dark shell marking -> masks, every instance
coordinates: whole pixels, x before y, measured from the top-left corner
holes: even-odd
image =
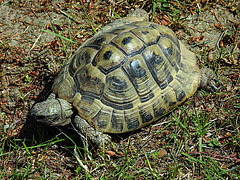
[[[112,27],[106,27],[82,45],[65,65],[54,82],[53,91],[61,98],[73,103],[82,118],[86,119],[90,124],[99,131],[114,133],[122,133],[134,130],[144,126],[155,120],[193,94],[198,86],[199,72],[194,55],[183,46],[178,40],[173,32],[166,27],[157,24],[146,22],[135,22],[118,26],[115,22]]]

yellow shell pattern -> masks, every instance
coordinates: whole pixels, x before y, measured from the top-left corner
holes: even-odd
[[[198,86],[200,75],[199,69],[196,63],[196,59],[193,53],[186,49],[184,45],[179,41],[174,33],[169,28],[153,23],[143,21],[141,22],[134,22],[106,29],[97,33],[80,47],[69,61],[64,66],[55,80],[52,89],[55,94],[60,98],[71,102],[78,111],[79,115],[98,131],[112,133],[122,133],[132,131],[142,127],[154,121],[168,111],[181,103],[194,94]]]

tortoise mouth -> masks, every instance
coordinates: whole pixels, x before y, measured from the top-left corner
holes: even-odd
[[[36,120],[41,122],[42,120],[43,122],[46,117],[42,115],[36,115],[35,118]]]
[[[29,119],[40,123],[46,124],[52,126],[56,126],[58,123],[59,116],[56,116],[56,114],[54,114],[50,116],[49,115],[47,116],[42,114],[38,114],[38,110],[37,112],[34,108],[29,112],[28,117]]]
[[[46,124],[50,126],[58,126],[59,124],[59,116],[55,115],[47,116],[42,115],[39,115],[35,116],[36,121],[41,123]]]

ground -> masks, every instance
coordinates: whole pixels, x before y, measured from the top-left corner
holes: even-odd
[[[32,0],[34,1],[0,1],[0,103],[0,137],[2,144],[0,144],[0,179],[28,179],[32,178],[43,179],[124,179],[128,178],[137,179],[201,179],[236,179],[240,178],[240,133],[239,129],[240,121],[240,44],[239,37],[240,23],[240,1],[198,1],[194,2],[182,1],[111,1],[83,0],[78,2],[70,1]],[[178,107],[151,125],[134,132],[122,135],[113,135],[113,142],[103,149],[99,149],[81,140],[80,136],[71,127],[57,128],[52,128],[37,124],[27,119],[27,115],[34,103],[45,100],[50,92],[54,78],[64,63],[78,47],[106,24],[126,15],[133,8],[143,8],[149,13],[150,19],[156,23],[165,25],[172,29],[178,37],[198,58],[199,67],[207,67],[213,70],[219,82],[217,83],[218,91],[199,90],[182,105]]]

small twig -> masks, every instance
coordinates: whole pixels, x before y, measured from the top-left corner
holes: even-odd
[[[194,47],[202,44],[206,44],[212,41],[209,40],[204,42],[198,43],[197,43],[191,46],[192,47]]]
[[[234,46],[236,43],[237,39],[237,35],[239,31],[240,25],[240,24],[230,19],[229,20],[229,21],[236,24],[237,26],[237,28],[234,39]]]
[[[201,33],[201,31],[196,29],[192,27],[188,27],[192,29],[193,29],[193,30]]]
[[[229,21],[238,25],[240,24],[230,19],[229,20]]]
[[[26,15],[22,17],[19,19],[19,22],[22,22],[22,19],[27,16],[29,15]]]
[[[93,3],[93,2],[94,1],[90,0],[89,7],[89,11],[90,13]]]
[[[240,27],[240,23],[239,25],[238,23],[237,28],[234,39],[234,46],[236,44],[237,40],[237,35],[239,31]]]
[[[73,153],[80,166],[85,170],[85,172],[89,173],[89,169],[87,165],[84,165],[84,164],[81,159],[77,151],[76,145],[75,144],[74,152],[75,153]]]
[[[26,23],[27,24],[36,26],[41,27],[43,27],[41,25],[32,23],[31,22],[21,21],[22,23]]]
[[[218,40],[216,45],[218,49],[220,49],[219,45],[220,41],[224,35],[228,30],[224,30],[226,31],[222,32],[218,39]]]
[[[216,11],[213,9],[214,14],[217,21],[220,22],[216,14]]]
[[[38,41],[41,36],[41,33],[37,38],[30,50],[29,50],[28,54],[29,56],[30,52],[34,47]]]
[[[40,17],[36,15],[38,14],[36,14],[33,8],[31,8],[31,10],[36,17],[38,18]]]

